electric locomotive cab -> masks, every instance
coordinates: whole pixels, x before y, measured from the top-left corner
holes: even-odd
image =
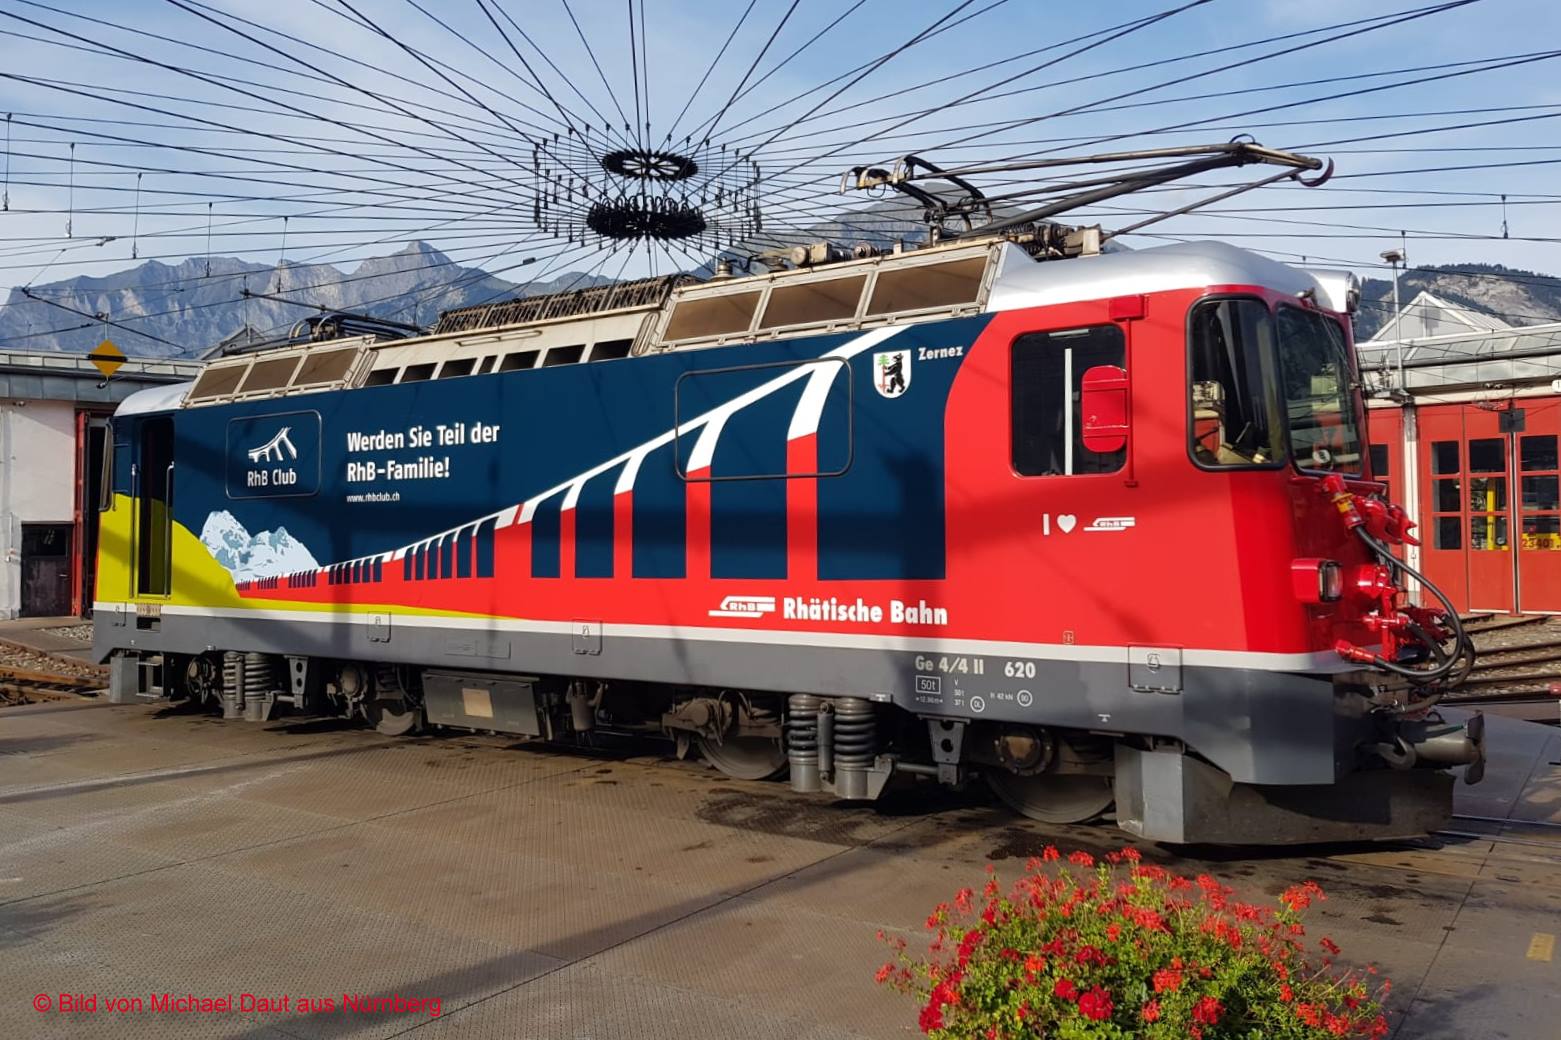
[[[1442,592],[1403,562],[1403,547],[1415,541],[1406,512],[1383,497],[1365,449],[1363,403],[1344,291],[1330,301],[1320,278],[1317,291],[1298,295],[1265,291],[1211,293],[1191,304],[1187,321],[1189,457],[1202,474],[1223,474],[1232,484],[1236,551],[1244,555],[1244,580],[1254,592],[1244,619],[1254,643],[1286,627],[1284,619],[1299,617],[1303,642],[1321,664],[1315,676],[1261,676],[1274,696],[1250,700],[1247,723],[1254,735],[1295,719],[1296,735],[1266,744],[1270,755],[1305,745],[1299,700],[1285,689],[1313,687],[1311,699],[1332,694],[1337,782],[1330,791],[1235,785],[1195,757],[1183,756],[1170,771],[1135,749],[1119,750],[1116,793],[1119,823],[1147,835],[1181,830],[1189,840],[1231,840],[1244,828],[1278,826],[1289,841],[1349,837],[1347,820],[1361,824],[1363,837],[1382,825],[1396,834],[1439,826],[1450,806],[1449,767],[1463,765],[1465,782],[1477,783],[1484,771],[1483,721],[1477,713],[1466,722],[1447,721],[1435,709],[1446,690],[1466,678],[1475,653],[1455,610]]]
[[[1436,588],[1406,566],[1392,548],[1413,542],[1412,525],[1402,508],[1383,498],[1364,449],[1362,400],[1347,316],[1324,311],[1308,301],[1237,295],[1204,299],[1193,307],[1189,322],[1193,460],[1207,470],[1273,470],[1284,474],[1294,506],[1297,557],[1290,566],[1294,596],[1307,606],[1316,649],[1333,649],[1346,660],[1424,687],[1455,679],[1467,668],[1473,652],[1455,611]],[[1416,578],[1433,607],[1425,609],[1405,603],[1395,578]]]

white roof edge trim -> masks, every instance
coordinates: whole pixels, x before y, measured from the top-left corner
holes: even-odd
[[[1256,285],[1282,292],[1299,293],[1318,290],[1318,282],[1310,274],[1245,249],[1214,241],[1175,244],[1066,260],[1039,262],[1029,266],[1006,264],[995,281],[985,309],[988,313],[1165,291],[1223,285]]]
[[[178,410],[183,403],[186,395],[195,385],[193,381],[151,387],[135,392],[124,399],[115,410],[115,416],[133,415]]]

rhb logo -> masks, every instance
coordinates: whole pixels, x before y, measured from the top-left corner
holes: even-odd
[[[709,617],[718,617],[758,618],[774,612],[776,608],[776,599],[772,596],[754,596],[730,595],[723,598],[719,607],[708,610]]]

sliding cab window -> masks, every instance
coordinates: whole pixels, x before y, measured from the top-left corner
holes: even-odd
[[[1126,457],[1125,442],[1106,451],[1090,450],[1102,443],[1093,435],[1086,437],[1086,410],[1080,406],[1087,385],[1119,384],[1123,409],[1126,401],[1126,344],[1121,328],[1114,324],[1077,329],[1025,334],[1014,341],[1011,350],[1011,460],[1014,471],[1023,477],[1111,473],[1123,468]]]
[[[1285,305],[1276,311],[1282,388],[1291,449],[1297,466],[1306,470],[1333,471],[1358,475],[1362,473],[1362,441],[1347,342],[1341,325],[1321,313]]]
[[[114,498],[115,452],[115,432],[112,420],[103,427],[103,437],[98,493],[99,491],[98,509],[103,512],[112,509]]]
[[[1248,298],[1228,298],[1203,301],[1191,310],[1189,375],[1190,449],[1195,463],[1208,468],[1275,466],[1284,460],[1284,431],[1280,417],[1273,371],[1275,332],[1273,316],[1264,300]]]

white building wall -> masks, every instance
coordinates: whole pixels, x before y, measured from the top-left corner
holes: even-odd
[[[0,402],[0,617],[15,618],[20,612],[21,574],[21,524],[33,522],[71,523],[74,517],[76,453],[75,406],[69,402],[33,400]]]

